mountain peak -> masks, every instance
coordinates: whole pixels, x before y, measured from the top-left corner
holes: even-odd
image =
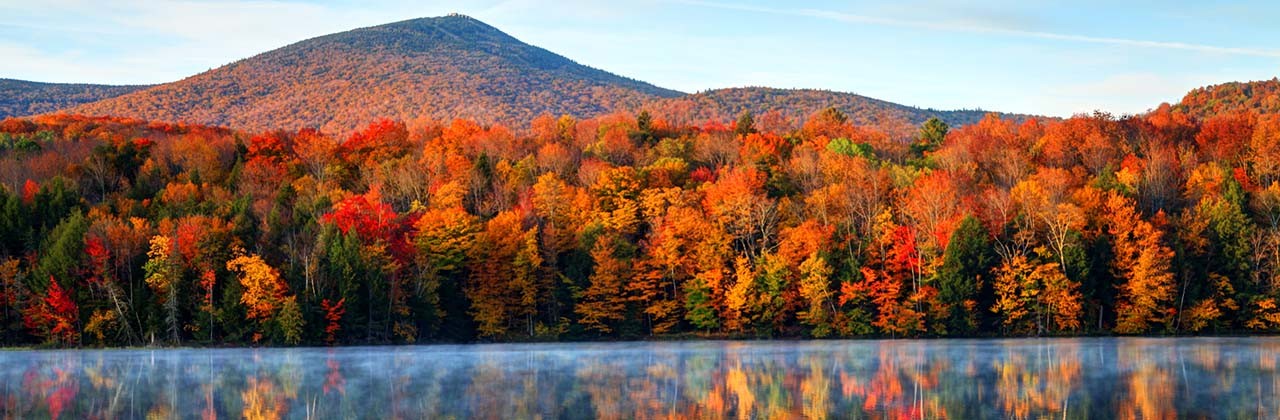
[[[473,21],[481,23],[479,20],[467,15],[460,13],[454,12],[446,15],[432,18],[423,18],[426,19],[448,20],[459,21]]]
[[[313,128],[337,134],[348,133],[381,117],[407,121],[422,118],[446,121],[458,118],[523,127],[540,114],[590,117],[617,111],[632,112],[644,108],[703,119],[726,120],[746,111],[760,112],[780,110],[800,119],[826,107],[838,107],[860,123],[874,122],[886,117],[916,123],[937,115],[952,124],[972,123],[984,114],[979,111],[945,112],[919,109],[846,93],[824,91],[757,88],[728,89],[689,95],[596,69],[519,40],[479,20],[460,14],[406,20],[308,39],[175,82],[69,109],[70,113],[119,116],[173,122],[187,122],[249,130]]]
[[[463,15],[455,14],[443,16],[418,18],[361,28],[310,39],[275,51],[287,51],[294,46],[313,46],[318,43],[333,42],[359,48],[376,49],[388,48],[408,52],[422,52],[445,48],[477,49],[489,53],[500,53],[498,47],[504,50],[524,48],[535,48],[479,20]]]
[[[380,117],[407,120],[423,117],[444,120],[467,118],[481,122],[521,125],[543,113],[586,117],[622,109],[634,109],[654,100],[682,95],[677,92],[576,63],[567,58],[523,42],[477,19],[458,14],[394,22],[308,39],[169,84],[71,109],[74,113],[124,116],[155,120],[191,122],[251,130],[313,128],[344,134]]]
[[[467,30],[479,32],[498,33],[503,33],[500,30],[478,19],[465,15],[457,13],[452,13],[444,16],[428,17],[424,17],[395,22],[364,28],[362,29],[395,28],[404,28],[417,29],[434,28],[442,30]]]

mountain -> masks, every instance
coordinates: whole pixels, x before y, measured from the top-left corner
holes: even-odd
[[[1174,107],[1199,118],[1230,112],[1249,110],[1259,113],[1275,113],[1280,112],[1280,79],[1274,78],[1270,80],[1243,82],[1231,82],[1197,88],[1191,91]]]
[[[119,96],[146,88],[150,86],[130,85],[108,85],[45,83],[0,78],[0,119],[15,116],[26,116],[47,113],[82,104]]]
[[[856,124],[872,124],[887,120],[906,121],[916,126],[934,116],[954,126],[978,122],[988,111],[968,110],[944,111],[912,107],[850,93],[810,89],[783,89],[763,87],[745,87],[712,90],[682,97],[657,101],[650,106],[659,112],[683,114],[696,121],[707,120],[727,121],[734,119],[744,111],[750,111],[757,116],[774,109],[795,120],[802,120],[819,111],[829,107],[840,109]],[[1002,117],[1024,117],[1020,115],[1001,114]]]
[[[173,122],[188,122],[257,131],[309,127],[343,135],[380,117],[408,120],[424,117],[439,120],[458,118],[522,127],[542,113],[588,117],[616,111],[629,112],[650,109],[697,120],[732,120],[745,109],[758,113],[778,109],[800,119],[832,105],[843,110],[857,124],[873,124],[886,118],[916,124],[936,116],[955,126],[978,121],[986,112],[978,110],[944,111],[916,108],[848,93],[802,89],[744,88],[722,89],[688,95],[576,63],[570,59],[524,43],[480,21],[459,14],[442,17],[414,19],[309,39],[174,82],[71,108],[66,113],[119,116]]]
[[[543,113],[591,116],[619,109],[630,109],[660,98],[676,97],[683,94],[586,66],[543,49],[528,45],[478,20],[459,15],[415,19],[312,38],[227,65],[176,82],[73,108],[67,112],[95,115],[115,115],[167,121],[183,121],[253,130],[310,127],[336,132],[347,132],[380,117],[410,120],[421,116],[438,119],[469,118],[486,123],[498,122],[522,124]]]

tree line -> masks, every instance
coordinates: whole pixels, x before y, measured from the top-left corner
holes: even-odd
[[[221,128],[117,118],[58,115],[0,121],[0,333],[7,345],[270,344],[274,345],[634,338],[658,336],[739,337],[896,337],[1275,332],[1280,323],[1280,116],[1242,111],[1197,118],[1165,104],[1146,114],[1120,117],[1099,113],[1059,120],[987,118],[955,129],[934,118],[907,132],[899,126],[858,126],[833,107],[797,121],[776,110],[727,122],[672,124],[662,113],[612,114],[586,119],[543,115],[521,130],[469,121],[377,121],[343,139],[312,130],[248,133]]]

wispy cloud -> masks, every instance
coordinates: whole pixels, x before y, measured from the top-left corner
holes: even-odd
[[[177,0],[127,0],[104,2],[88,0],[48,0],[40,5],[0,1],[0,53],[0,58],[0,76],[49,82],[158,83],[173,81],[220,65],[315,36],[421,16],[442,14],[443,5],[424,2],[385,3],[363,7],[343,7],[339,5],[288,0],[236,0],[214,1]]]
[[[667,0],[673,3],[710,8],[789,16],[816,18],[840,22],[921,29],[936,31],[990,34],[1018,37],[1100,44],[1191,51],[1207,53],[1280,58],[1280,50],[1242,47],[1229,47],[1181,42],[1160,41],[1072,34],[1004,28],[992,26],[975,25],[970,23],[936,22],[863,15],[836,11],[805,8],[788,9],[760,6],[722,3],[696,0]]]

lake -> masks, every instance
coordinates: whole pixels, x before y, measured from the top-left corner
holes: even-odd
[[[74,350],[0,352],[3,418],[117,418],[170,417],[271,418],[669,418],[673,417],[716,418],[1166,418],[1170,417],[1273,418],[1280,416],[1279,338],[1081,338],[1061,339],[826,341],[740,341],[453,345],[277,349]]]

